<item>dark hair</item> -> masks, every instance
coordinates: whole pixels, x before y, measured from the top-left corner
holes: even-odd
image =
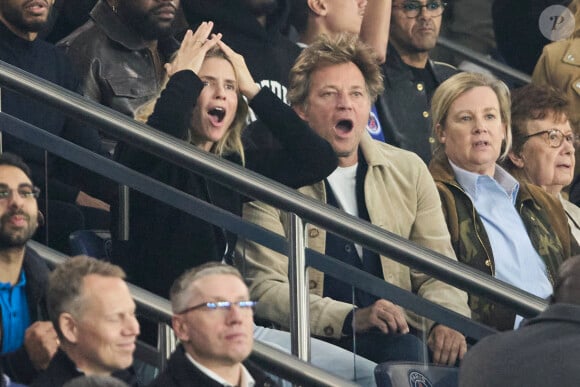
[[[28,178],[32,181],[31,171],[29,167],[23,160],[20,156],[8,152],[0,154],[0,166],[12,166],[17,168],[23,171]]]
[[[307,0],[291,0],[291,5],[290,12],[288,20],[290,24],[294,27],[299,34],[305,33],[308,23],[308,19],[310,11]]]
[[[550,86],[546,85],[529,84],[512,91],[512,104],[511,108],[512,126],[512,150],[516,155],[521,152],[527,133],[526,124],[532,120],[540,120],[545,119],[548,114],[553,114],[555,119],[559,121],[568,117],[569,102],[564,94],[560,91]],[[507,165],[509,163],[506,158]]]
[[[553,294],[551,298],[551,303],[566,303],[580,305],[580,256],[576,255],[567,259],[560,265],[553,289]]]

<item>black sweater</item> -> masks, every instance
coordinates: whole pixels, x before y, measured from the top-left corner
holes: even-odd
[[[54,46],[39,39],[29,41],[16,36],[0,22],[0,60],[8,63],[69,90],[78,91],[78,81],[73,74],[73,69],[64,54]],[[2,92],[2,111],[6,113],[95,152],[101,152],[101,146],[97,131],[72,120],[56,109],[49,106],[45,103],[24,95],[19,94],[3,87]],[[17,154],[22,157],[32,170],[33,180],[38,186],[44,188],[44,150],[5,134],[3,138],[3,150]],[[58,175],[58,171],[51,167],[53,159],[49,157],[49,184],[48,189],[50,198],[74,203],[80,188],[65,183]]]
[[[166,298],[172,282],[187,269],[209,261],[221,261],[227,246],[229,253],[233,252],[236,237],[206,222],[132,190],[130,214],[130,239],[129,243],[114,241],[114,258],[126,271],[130,281]],[[252,100],[250,105],[283,146],[283,150],[257,149],[248,150],[245,154],[246,167],[289,186],[296,188],[322,180],[336,168],[337,160],[331,145],[317,135],[286,105],[265,87]],[[237,215],[241,215],[243,198],[235,191],[215,183],[133,147],[121,143],[118,148],[118,160],[129,167]],[[158,101],[148,124],[180,139],[186,139],[188,130],[186,124],[203,86],[201,81],[192,71],[182,71],[173,75]],[[225,158],[239,163],[239,156],[233,153]]]

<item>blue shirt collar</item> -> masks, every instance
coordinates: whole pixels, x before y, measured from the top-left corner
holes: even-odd
[[[26,278],[24,270],[21,270],[21,271],[18,282],[14,285],[10,283],[6,282],[0,282],[0,290],[2,290],[6,289],[6,290],[10,289],[14,287],[24,287],[26,284]]]
[[[493,180],[503,189],[514,204],[515,204],[519,188],[519,184],[516,179],[496,163],[494,177],[492,178],[487,175],[483,175],[471,172],[461,168],[449,160],[449,162],[454,172],[457,181],[461,186],[473,200],[477,199],[478,194],[480,194],[479,186],[484,180],[489,179]]]

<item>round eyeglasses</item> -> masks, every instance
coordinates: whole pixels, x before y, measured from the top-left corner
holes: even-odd
[[[432,17],[436,17],[441,16],[444,10],[447,5],[447,3],[439,1],[430,1],[425,4],[423,4],[417,1],[407,1],[400,4],[395,4],[391,7],[397,8],[402,10],[406,17],[411,18],[417,18],[420,14],[423,8],[425,8],[425,13]]]
[[[569,143],[574,146],[576,145],[577,137],[573,132],[565,136],[559,129],[550,129],[531,134],[523,137],[523,144],[530,138],[536,136],[543,136],[550,147],[555,148],[560,147],[565,139]]]

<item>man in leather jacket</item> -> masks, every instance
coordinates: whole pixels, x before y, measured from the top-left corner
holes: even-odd
[[[133,116],[135,109],[157,96],[160,89],[164,71],[163,66],[180,45],[171,35],[171,28],[180,0],[166,0],[153,2],[146,0],[133,1],[121,0],[99,0],[91,12],[89,21],[57,44],[64,49],[76,68],[82,80],[81,85],[82,93],[89,98],[122,113]]]

